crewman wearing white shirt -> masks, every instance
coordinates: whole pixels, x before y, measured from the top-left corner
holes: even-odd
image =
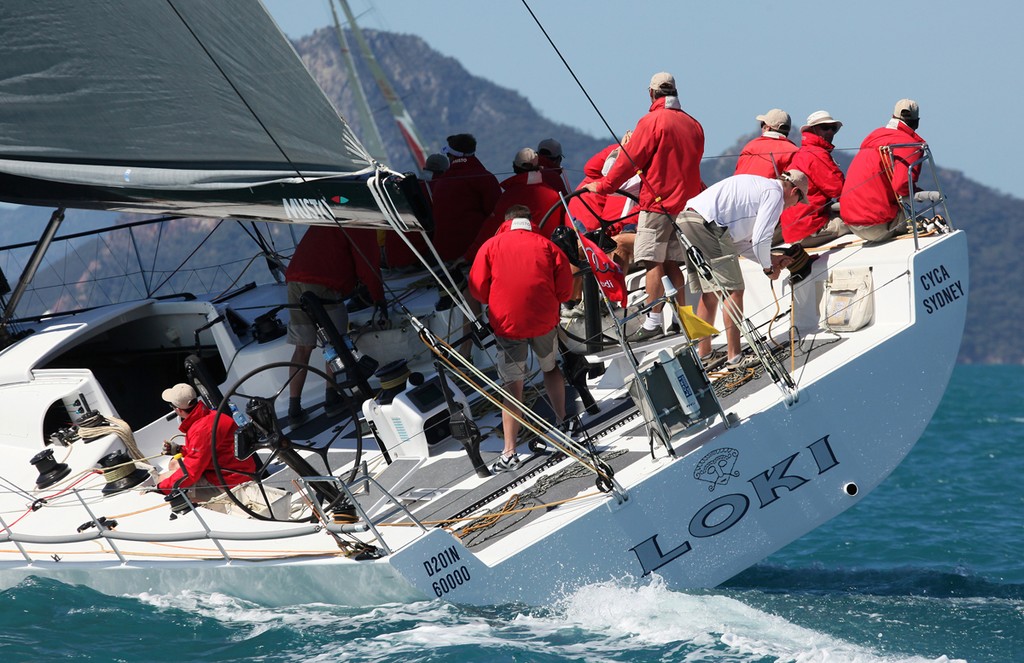
[[[806,175],[798,170],[788,170],[773,179],[748,174],[734,175],[714,184],[688,201],[686,208],[677,218],[677,224],[689,241],[702,252],[719,284],[735,306],[735,311],[742,312],[744,283],[738,259],[739,253],[760,264],[767,277],[777,279],[788,258],[771,254],[772,235],[783,210],[807,199],[808,182]],[[719,296],[717,286],[698,275],[696,267],[687,256],[687,273],[691,292],[702,293],[696,314],[712,325],[716,316]],[[739,330],[726,315],[727,365],[732,369],[743,365]],[[707,337],[700,341],[698,349],[702,358],[711,357],[711,338]]]

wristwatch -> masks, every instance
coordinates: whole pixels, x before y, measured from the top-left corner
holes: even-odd
[[[763,272],[766,276],[770,276],[774,271],[773,267],[763,268]]]

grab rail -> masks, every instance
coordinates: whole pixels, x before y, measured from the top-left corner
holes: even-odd
[[[325,513],[316,498],[316,492],[307,484],[321,482],[334,483],[344,492],[349,503],[353,505],[362,521],[386,554],[390,555],[392,551],[361,504],[355,499],[352,488],[357,488],[363,484],[373,484],[387,498],[387,502],[393,504],[395,508],[404,512],[412,522],[424,532],[428,531],[421,521],[414,516],[408,508],[371,476],[365,474],[348,483],[344,482],[340,478],[332,476],[319,476],[301,477],[297,480],[302,483],[310,498],[310,502],[327,530],[334,533],[352,531],[350,525],[340,525],[332,523],[332,518]],[[394,509],[386,512],[379,520],[382,521],[394,513]]]
[[[891,144],[889,148],[904,148],[911,147],[920,149],[921,157],[908,164],[908,173],[919,165],[927,162],[932,175],[936,197],[930,196],[917,196],[928,191],[917,189],[915,179],[908,176],[908,195],[899,202],[908,214],[908,218],[913,232],[915,251],[920,250],[918,228],[916,223],[918,216],[941,205],[944,214],[943,218],[949,230],[953,229],[945,196],[942,191],[938,178],[938,174],[930,148],[926,143]],[[915,203],[922,203],[922,209],[918,211],[915,207]]]

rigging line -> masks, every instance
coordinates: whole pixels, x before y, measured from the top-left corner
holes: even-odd
[[[522,3],[567,70],[598,116],[608,131],[619,145],[622,146],[619,138],[614,132],[606,119],[576,74],[554,42],[538,18],[529,5],[527,0],[522,0]]]
[[[274,246],[272,246],[272,234],[268,233],[270,236],[270,242],[262,233],[257,225],[258,221],[250,220],[251,229],[246,227],[244,220],[240,219],[234,219],[238,227],[250,237],[264,255],[271,255],[280,257]],[[259,257],[257,254],[253,259]]]
[[[437,343],[432,343],[425,337],[428,332],[420,332],[420,338],[449,370],[454,375],[500,410],[509,414],[520,423],[523,428],[548,441],[563,454],[574,459],[598,476],[614,482],[613,476],[606,474],[598,462],[593,462],[593,454],[580,446],[579,442],[546,421],[519,399],[515,398],[444,341],[435,339]],[[500,395],[506,402],[499,402],[495,394]],[[510,409],[511,404],[519,410],[518,414]],[[456,365],[457,362],[464,365],[465,371]],[[483,385],[489,386],[493,392],[486,390]],[[584,453],[588,453],[591,458],[583,458]]]
[[[126,228],[130,228],[184,218],[188,218],[180,215],[167,215],[144,220],[117,224],[110,226],[93,230],[84,231],[62,235],[57,235],[53,238],[52,242],[63,241],[96,235],[101,235],[110,232]],[[35,247],[39,242],[36,240],[8,245],[4,246],[0,246],[0,252],[8,252],[15,249]]]
[[[530,7],[527,0],[521,1],[549,43],[607,128],[609,132],[619,145],[620,155],[624,155],[634,167],[643,184],[653,191],[655,191],[645,174],[616,135],[578,78]],[[733,311],[727,297],[720,296],[723,316],[727,315],[732,318],[733,324],[740,326],[743,316],[737,311]],[[674,235],[688,251],[691,247],[690,243],[677,228]],[[656,195],[655,200],[664,215],[672,219],[675,215],[669,213],[661,202],[662,196]],[[712,272],[712,280],[719,286],[718,280]]]
[[[199,243],[177,267],[168,274],[161,283],[152,290],[153,294],[157,293],[167,282],[181,270],[184,266],[212,236],[224,221],[224,219],[219,219],[214,227]]]
[[[565,67],[604,125],[621,150],[621,154],[630,160],[634,167],[638,167],[619,137],[615,133],[587,90],[554,42],[529,5],[527,0],[520,0]],[[637,172],[644,185],[651,186],[643,172]],[[673,217],[661,206],[667,216]],[[661,197],[657,196],[659,202]]]

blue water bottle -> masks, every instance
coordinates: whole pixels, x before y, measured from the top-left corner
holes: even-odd
[[[231,415],[238,427],[242,427],[249,423],[249,419],[244,413],[239,410],[233,402],[229,402],[229,408],[231,412]]]

